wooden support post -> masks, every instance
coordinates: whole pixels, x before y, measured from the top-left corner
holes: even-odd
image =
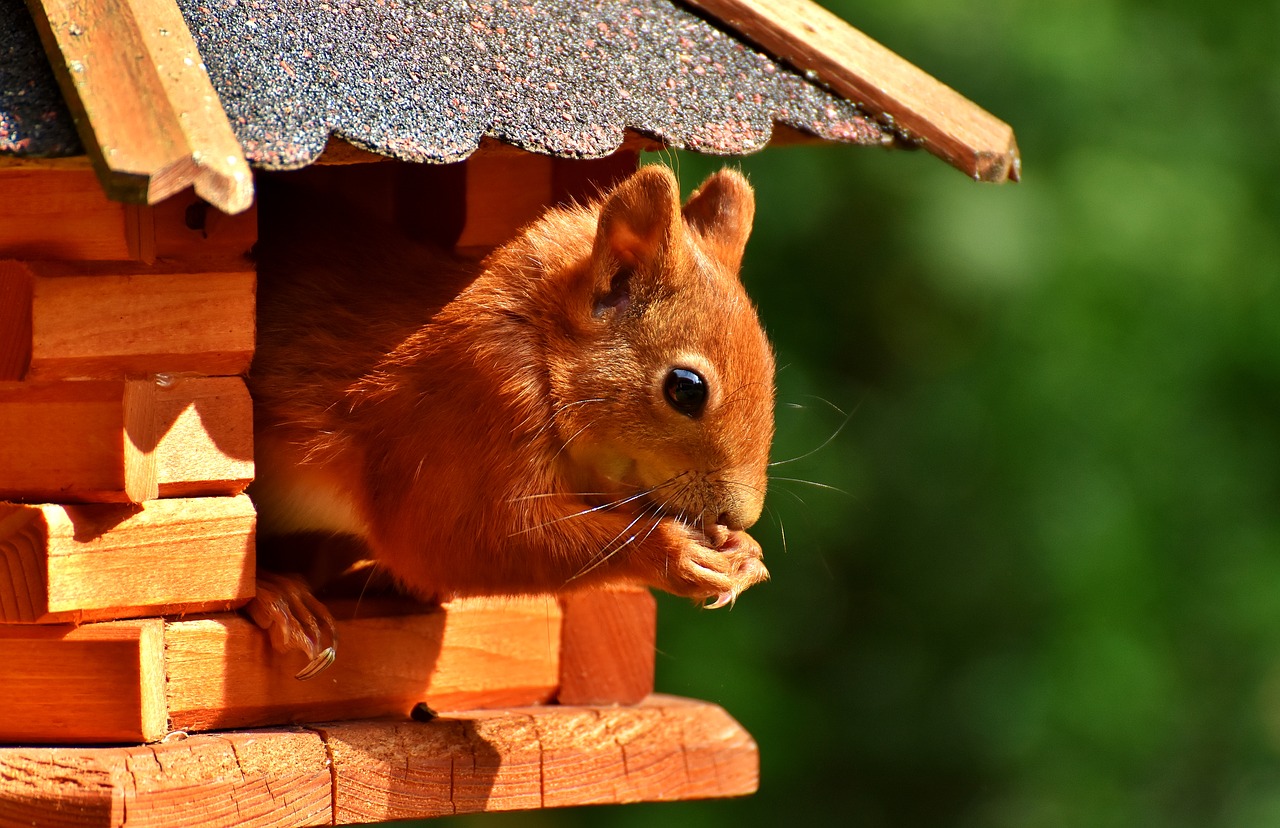
[[[482,255],[512,238],[521,227],[537,218],[554,200],[552,158],[517,151],[505,152],[477,152],[466,163],[466,221],[456,244],[457,251],[464,255]]]
[[[635,704],[653,692],[656,637],[656,604],[650,592],[642,587],[572,592],[560,598],[564,614],[561,651],[560,684],[557,699],[561,704],[573,705],[594,704]]]
[[[203,498],[154,501],[139,507],[120,505],[81,506],[0,504],[0,623],[63,623],[224,610],[243,604],[254,594],[254,509],[246,496],[227,498]],[[100,691],[107,685],[95,682]]]

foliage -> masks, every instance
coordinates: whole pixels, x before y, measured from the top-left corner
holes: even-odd
[[[785,149],[742,160],[762,200],[745,273],[781,356],[778,460],[768,515],[758,529],[775,580],[746,594],[733,611],[703,612],[674,599],[661,602],[659,689],[721,702],[761,743],[762,792],[748,800],[483,817],[482,823],[532,825],[777,825],[789,819],[868,826],[1236,826],[1280,824],[1280,205],[1280,63],[1275,60],[1278,4],[1093,0],[1048,5],[1020,0],[832,2],[842,16],[1016,126],[1024,155],[1025,182],[1000,188],[974,184],[927,155],[844,149]],[[689,186],[719,161],[676,157]],[[782,476],[817,481],[844,493],[783,480]]]

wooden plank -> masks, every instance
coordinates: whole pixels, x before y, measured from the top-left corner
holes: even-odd
[[[136,742],[157,740],[167,732],[164,701],[163,624],[158,618],[74,626],[0,625],[0,699],[0,743],[35,743]]]
[[[649,590],[640,588],[617,588],[568,593],[560,598],[563,614],[559,689],[556,700],[566,705],[637,704],[653,692],[656,638],[656,603]]]
[[[119,503],[146,496],[227,496],[240,494],[252,479],[252,404],[246,387],[239,377],[177,377],[166,375],[157,380],[135,381],[19,382],[0,382],[0,500],[72,503]]]
[[[92,170],[87,168],[17,168],[0,170],[0,259],[127,260],[134,258],[126,226],[126,207],[107,198]]]
[[[0,623],[62,623],[226,610],[244,603],[254,594],[255,552],[254,539],[255,511],[247,496],[227,498],[203,498],[154,501],[143,506],[91,505],[84,506],[0,504]]]
[[[253,354],[255,275],[250,267],[227,272],[138,272],[136,267],[95,267],[39,262],[26,264],[32,278],[31,343],[27,379],[40,380],[77,378],[118,379],[168,372],[231,376],[246,371]]]
[[[656,695],[640,706],[628,708],[548,707],[452,714],[428,723],[392,722],[354,722],[320,727],[332,756],[335,776],[335,823],[340,824],[439,816],[458,813],[735,796],[752,794],[758,786],[758,751],[751,737],[726,713],[715,705]]]
[[[155,203],[194,184],[197,193],[228,214],[248,209],[253,199],[252,175],[185,22],[176,5],[161,0],[27,0],[57,78],[106,191],[115,199]]]
[[[64,827],[194,825],[280,826],[359,823],[475,812],[748,795],[758,786],[758,751],[751,737],[724,710],[712,704],[656,695],[634,708],[541,707],[460,713],[424,723],[385,720],[321,725],[310,731],[280,729],[200,735],[139,747],[0,747],[0,824]]]
[[[688,0],[693,5],[803,72],[812,72],[835,91],[923,143],[924,148],[976,179],[989,182],[1017,181],[1020,176],[1020,158],[1012,128],[989,113],[810,0]]]
[[[470,599],[455,601],[436,611],[396,615],[369,603],[356,607],[357,616],[338,621],[338,656],[334,665],[314,679],[300,682],[293,677],[307,662],[301,654],[278,655],[272,651],[266,635],[249,621],[237,615],[221,615],[170,622],[166,627],[167,700],[173,727],[194,730],[386,715],[405,716],[420,701],[439,711],[548,702],[554,695],[558,678],[560,611],[554,600],[539,597],[522,599]]]
[[[54,828],[197,826],[299,826],[326,825],[332,822],[332,786],[325,747],[319,734],[291,729],[195,736],[148,746],[94,748],[0,747],[0,826],[37,825]]]

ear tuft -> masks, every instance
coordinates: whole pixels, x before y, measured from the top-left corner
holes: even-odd
[[[745,246],[751,232],[755,208],[754,193],[746,178],[736,170],[726,168],[709,176],[690,198],[683,208],[684,218],[707,242],[715,246],[721,259],[735,271],[740,267]]]
[[[659,260],[674,241],[679,225],[679,189],[673,173],[665,167],[656,165],[643,168],[622,183],[610,194],[602,207],[594,253],[598,256],[606,252],[616,261],[625,267],[639,269]]]

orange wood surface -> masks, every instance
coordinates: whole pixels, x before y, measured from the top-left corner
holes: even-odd
[[[29,365],[25,378],[36,380],[75,378],[112,379],[169,372],[189,372],[210,375],[233,375],[245,372],[253,353],[255,276],[247,264],[228,272],[139,272],[137,265],[104,266],[32,263],[17,267],[9,263],[0,274],[8,282],[21,282],[25,266],[31,286]],[[0,363],[12,361],[0,355]]]
[[[253,597],[255,511],[246,496],[228,498],[202,498],[153,501],[140,507],[99,504],[81,506],[0,504],[0,623],[42,623],[77,622],[230,609]]]
[[[72,110],[84,144],[110,197],[123,200],[154,203],[194,185],[197,193],[228,214],[246,210],[253,201],[253,178],[180,10],[164,0],[31,0],[28,4],[65,99]]]
[[[0,745],[29,742],[54,743],[133,742],[158,740],[167,732],[164,699],[164,623],[157,618],[132,621],[118,621],[78,626],[0,625],[0,714]]]
[[[86,168],[0,168],[0,259],[127,260],[135,258],[136,244],[129,236],[128,207],[107,199],[93,170]]]
[[[457,251],[464,254],[482,254],[511,238],[519,228],[535,219],[554,202],[553,183],[553,163],[550,157],[521,152],[511,153],[491,152],[472,156],[466,163],[466,221],[456,244]]]
[[[144,381],[154,388],[142,388],[125,381],[0,382],[0,499],[28,502],[125,502],[143,495],[235,495],[243,491],[252,477],[252,418],[250,398],[242,380],[236,377],[178,377]]]
[[[758,751],[752,738],[725,711],[713,704],[655,695],[636,708],[542,707],[450,714],[426,723],[388,720],[317,725],[307,729],[277,729],[196,735],[141,747],[0,747],[0,826],[35,824],[52,828],[138,826],[295,826],[352,823],[534,808],[751,795],[758,786]]]
[[[0,747],[0,827],[40,825],[44,828],[167,828],[171,826],[258,826],[278,828],[332,824],[332,783],[324,743],[317,733],[297,730],[268,730],[169,739],[161,744],[127,747]]]
[[[689,0],[690,5],[702,10],[801,71],[812,72],[835,91],[923,143],[924,148],[978,180],[998,182],[1020,178],[1020,159],[1012,128],[811,0]]]
[[[653,692],[656,637],[656,603],[651,593],[644,588],[619,588],[570,593],[560,598],[563,611],[560,680],[557,701],[571,705],[616,703],[635,704]]]
[[[376,603],[354,608],[354,617],[339,621],[337,659],[331,668],[304,682],[293,677],[308,661],[302,654],[274,654],[263,631],[239,615],[221,615],[170,622],[166,628],[167,698],[172,727],[195,730],[386,715],[405,716],[420,700],[438,711],[541,703],[554,697],[558,676],[560,610],[554,600],[539,597],[523,599],[467,599],[449,603],[440,610],[404,614],[403,604],[381,615]]]
[[[335,821],[342,824],[475,812],[736,796],[754,793],[758,783],[758,753],[752,738],[726,713],[715,705],[656,695],[638,707],[546,707],[451,714],[426,724],[407,722],[353,722],[319,727],[331,751],[336,780]]]

